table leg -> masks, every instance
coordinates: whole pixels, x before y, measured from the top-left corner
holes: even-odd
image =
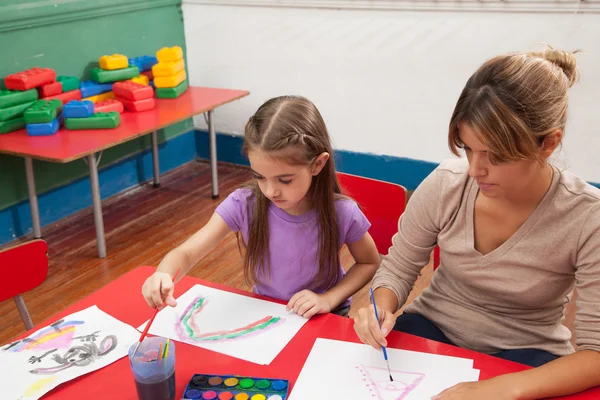
[[[208,123],[210,143],[210,160],[211,170],[212,192],[212,198],[215,199],[219,197],[218,184],[217,157],[216,133],[214,127],[214,121],[213,110],[208,110]]]
[[[152,133],[152,145],[153,163],[154,187],[160,187],[160,179],[159,164],[158,145],[158,141],[157,132],[155,129]]]
[[[27,182],[29,198],[31,214],[33,229],[35,238],[41,238],[41,229],[38,203],[35,184],[34,172],[33,167],[33,163],[31,158],[26,157],[25,162]]]
[[[104,234],[104,230],[99,183],[96,161],[96,157],[94,153],[87,156],[90,175],[90,180],[92,196],[94,220],[95,224],[97,241],[97,247],[99,258],[106,258],[106,246]]]

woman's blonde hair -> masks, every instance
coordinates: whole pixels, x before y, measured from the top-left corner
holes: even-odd
[[[539,154],[539,149],[547,135],[556,131],[564,132],[567,118],[568,89],[579,79],[574,52],[558,50],[549,47],[541,52],[536,52],[509,54],[495,57],[484,63],[468,80],[457,102],[449,124],[448,144],[451,151],[457,156],[464,145],[459,134],[459,124],[466,124],[475,131],[479,139],[488,149],[491,163],[495,163],[523,160],[532,160],[543,161]]]

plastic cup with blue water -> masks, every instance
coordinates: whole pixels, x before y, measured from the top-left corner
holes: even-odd
[[[175,345],[174,341],[160,337],[146,337],[139,346],[135,354],[133,355],[137,342],[132,345],[129,350],[129,361],[136,385],[139,400],[175,400]]]

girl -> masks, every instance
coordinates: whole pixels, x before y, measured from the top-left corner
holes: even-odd
[[[467,348],[536,367],[529,370],[472,383],[463,383],[442,392],[434,399],[537,399],[574,393],[600,384],[600,191],[576,176],[552,166],[547,160],[562,141],[567,117],[567,89],[578,79],[574,54],[549,48],[541,53],[514,54],[495,57],[482,65],[469,79],[459,98],[450,122],[448,141],[451,150],[458,155],[460,148],[466,153],[467,163],[461,160],[442,163],[416,190],[399,222],[399,232],[372,283],[382,325],[379,330],[372,306],[361,309],[355,320],[355,330],[362,341],[376,348],[386,344],[385,336],[392,329]],[[428,263],[430,253],[437,243],[441,251],[441,264],[433,275],[430,284],[396,321],[394,313],[404,302],[421,268]],[[575,286],[578,294],[575,326],[577,351],[571,346],[569,329],[562,325],[564,310]]]
[[[333,161],[333,151],[325,124],[315,105],[303,97],[286,96],[272,99],[263,104],[246,124],[243,151],[248,158],[255,178],[249,186],[236,190],[219,205],[209,222],[189,239],[166,255],[153,275],[148,278],[141,289],[150,307],[163,308],[165,303],[174,307],[172,276],[180,268],[179,278],[216,246],[230,230],[238,233],[238,241],[244,249],[244,273],[247,281],[254,283],[253,292],[288,302],[287,308],[308,319],[316,314],[332,312],[346,316],[350,306],[350,297],[371,280],[380,262],[379,254],[368,231],[370,224],[355,202],[341,195]],[[339,258],[339,251],[345,242],[356,262],[345,276]]]

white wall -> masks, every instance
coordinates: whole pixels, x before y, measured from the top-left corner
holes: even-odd
[[[301,94],[313,100],[323,115],[338,149],[391,155],[436,162],[450,157],[446,142],[447,125],[456,100],[466,80],[485,59],[500,53],[532,49],[541,42],[568,49],[582,48],[585,52],[578,57],[582,80],[571,89],[571,109],[564,148],[558,157],[559,163],[589,181],[600,182],[600,101],[600,15],[596,13],[545,13],[433,11],[324,9],[310,8],[223,6],[184,0],[183,9],[190,81],[194,85],[245,89],[251,92],[249,97],[215,111],[217,131],[241,134],[247,118],[268,98],[284,94]],[[198,117],[197,126],[205,126],[204,121]]]

